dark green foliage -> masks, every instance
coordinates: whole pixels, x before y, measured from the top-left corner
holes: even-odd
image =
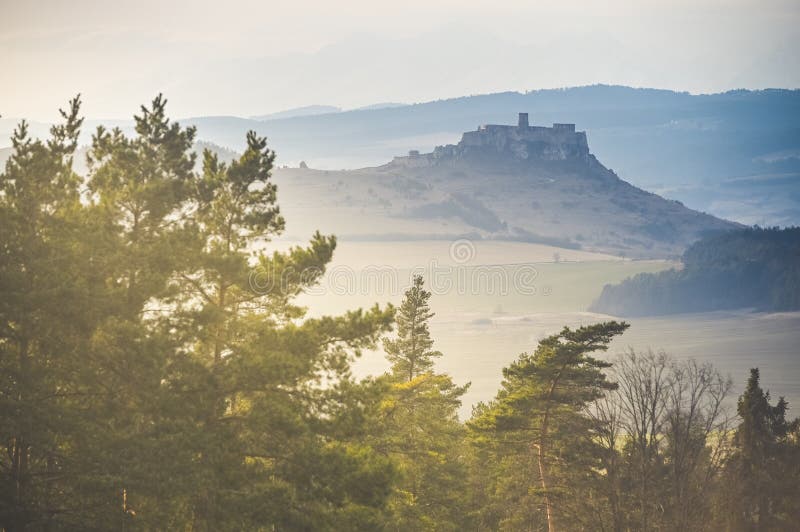
[[[781,397],[775,406],[771,405],[769,393],[762,390],[759,383],[759,369],[752,370],[746,389],[739,399],[737,408],[741,421],[734,437],[734,451],[726,471],[725,480],[726,484],[721,491],[723,498],[721,521],[731,530],[756,531],[794,531],[800,519],[800,432],[800,418],[790,421],[786,419],[788,403]]]
[[[99,128],[92,141],[85,180],[71,170],[81,124],[79,99],[73,100],[46,142],[29,138],[24,121],[12,136],[14,151],[0,177],[0,529],[6,530],[556,530],[792,530],[800,520],[800,430],[782,399],[772,406],[755,369],[737,408],[742,422],[732,438],[721,407],[730,384],[709,366],[628,352],[613,364],[593,357],[629,326],[612,321],[563,331],[541,341],[533,354],[524,354],[504,370],[502,388],[492,402],[478,405],[466,426],[456,416],[466,389],[433,369],[438,352],[429,330],[431,294],[416,276],[399,309],[375,307],[311,319],[294,299],[321,279],[336,247],[336,238],[316,232],[307,245],[270,253],[268,242],[284,228],[271,171],[275,156],[264,138],[248,133],[243,155],[227,164],[205,150],[202,171],[194,171],[194,130],[169,121],[160,95],[137,116],[134,137]],[[796,308],[798,230],[751,230],[712,237],[687,250],[685,271],[640,279],[653,298],[672,283],[715,289],[714,309],[760,294],[765,308]],[[373,348],[390,330],[396,316],[398,335],[384,343],[392,368],[384,377],[358,381],[350,373],[354,357]],[[725,293],[726,285],[747,281],[754,286]]]
[[[202,175],[194,172],[193,130],[167,120],[164,99],[159,96],[136,117],[136,136],[98,129],[89,152],[90,172],[84,184],[70,169],[81,122],[76,99],[47,143],[29,139],[23,122],[13,138],[15,151],[0,178],[0,441],[0,528],[8,530],[78,529],[307,530],[379,529],[395,469],[389,460],[365,444],[371,414],[379,407],[383,386],[371,381],[356,382],[350,374],[350,361],[390,329],[394,309],[355,310],[343,316],[308,319],[292,299],[320,278],[335,249],[336,239],[316,233],[308,247],[270,254],[259,249],[284,227],[270,175],[274,156],[264,139],[249,133],[243,156],[226,165],[206,151]]]
[[[387,357],[393,366],[386,378],[388,389],[380,408],[376,446],[394,459],[399,475],[390,502],[391,515],[386,528],[393,530],[461,530],[466,523],[464,493],[466,487],[467,465],[464,458],[465,431],[456,414],[468,386],[456,386],[448,375],[433,373],[433,359],[443,354],[433,349],[433,342],[429,332],[428,322],[434,315],[429,306],[431,293],[425,290],[422,276],[416,276],[406,293],[397,315],[398,334],[396,339],[387,339],[384,343]]]
[[[0,524],[10,530],[32,527],[43,528],[59,522],[72,522],[84,506],[76,495],[82,492],[77,482],[63,483],[64,478],[75,478],[88,465],[88,456],[77,453],[64,454],[64,448],[82,449],[83,429],[95,427],[81,413],[87,392],[83,382],[90,376],[81,362],[89,346],[91,333],[103,319],[109,300],[91,259],[92,243],[87,241],[85,231],[86,210],[79,200],[81,180],[72,172],[71,165],[81,121],[78,115],[80,103],[76,97],[67,111],[62,111],[63,123],[52,128],[48,142],[29,139],[26,124],[22,122],[12,138],[14,152],[0,176],[0,370],[0,440],[4,448],[0,456]]]
[[[524,353],[511,365],[503,370],[504,382],[494,401],[477,406],[468,425],[486,465],[479,472],[487,478],[480,498],[489,502],[476,517],[487,529],[522,530],[590,529],[589,515],[574,512],[576,503],[596,489],[599,478],[596,473],[598,452],[592,437],[591,420],[583,414],[587,406],[615,387],[602,372],[611,364],[592,357],[589,353],[607,350],[610,340],[627,329],[627,323],[608,322],[572,330],[566,327],[559,333],[542,340],[533,354]]]
[[[431,312],[428,302],[432,294],[423,288],[423,280],[421,276],[414,276],[412,287],[407,291],[397,314],[398,338],[385,340],[384,345],[388,359],[392,365],[392,373],[397,377],[409,381],[423,373],[429,372],[433,365],[433,359],[442,356],[442,352],[432,350],[433,344],[429,331],[429,320],[435,315]]]
[[[607,285],[598,300],[593,303],[592,310],[616,315],[633,316],[708,311],[751,307],[766,311],[800,310],[800,228],[762,228],[754,227],[707,237],[695,243],[683,255],[683,269],[650,274],[639,274],[616,285]]]

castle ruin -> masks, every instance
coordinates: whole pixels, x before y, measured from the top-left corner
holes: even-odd
[[[406,157],[395,157],[395,163],[417,166],[455,158],[497,156],[517,160],[568,161],[588,161],[590,156],[586,133],[575,129],[575,124],[555,123],[551,127],[530,125],[528,113],[520,112],[517,125],[503,125],[493,124],[481,125],[476,130],[465,132],[457,145],[438,146],[430,154],[420,154],[415,149]]]

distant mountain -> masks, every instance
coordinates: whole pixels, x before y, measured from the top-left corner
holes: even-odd
[[[220,161],[229,161],[239,156],[239,154],[233,151],[215,144],[205,141],[196,141],[193,147],[193,151],[197,154],[196,168],[200,171],[202,163],[202,154],[205,149],[209,149],[212,153],[216,154]],[[85,176],[88,172],[88,168],[86,156],[88,151],[88,146],[82,146],[77,149],[73,159],[73,168],[76,173]],[[4,169],[6,161],[13,153],[13,148],[7,147],[5,148],[0,148],[0,173]]]
[[[249,117],[252,119],[262,121],[307,116],[311,116],[330,113],[337,113],[342,111],[342,109],[338,107],[325,105],[310,105],[268,114]]]
[[[592,304],[591,311],[623,316],[642,316],[752,308],[764,311],[790,311],[800,309],[800,227],[781,229],[749,228],[708,237],[692,245],[683,255],[683,269],[665,271],[654,274],[640,274],[617,285],[607,285],[598,299]]]
[[[373,110],[402,107],[403,107],[409,104],[391,102],[385,102],[381,103],[378,103],[359,107],[352,109],[356,111]]]
[[[15,129],[20,123],[21,119],[13,118],[0,117],[0,149],[11,146],[11,138]],[[51,124],[41,122],[26,120],[28,127],[28,135],[34,138],[43,138],[49,135]]]
[[[260,122],[224,117],[201,117],[188,120],[199,127],[199,136],[235,149],[240,148],[248,128],[267,135],[281,162],[293,165],[303,159],[316,168],[354,168],[376,165],[411,148],[429,152],[437,145],[456,142],[462,132],[481,124],[498,122],[522,109],[530,111],[532,120],[541,123],[564,121],[581,123],[601,160],[627,181],[695,208],[750,224],[787,225],[800,223],[800,126],[795,117],[800,116],[800,90],[733,91],[721,94],[699,95],[662,90],[597,85],[593,86],[522,93],[511,92],[465,97],[397,107],[270,120]]]
[[[639,258],[678,258],[690,244],[707,234],[736,228],[740,226],[690,209],[679,202],[668,200],[631,185],[601,163],[590,150],[586,131],[576,131],[575,125],[559,123],[550,127],[530,126],[524,116],[516,126],[490,125],[467,131],[457,144],[438,146],[427,154],[415,150],[380,166],[338,171],[278,166],[273,173],[279,188],[279,201],[288,221],[287,238],[304,238],[319,228],[347,239],[371,240],[461,238],[528,241]],[[208,147],[224,161],[237,156],[233,150],[202,140],[195,145],[197,153]],[[76,171],[85,173],[85,147],[76,155]],[[0,150],[0,162],[10,154],[10,148]]]
[[[586,133],[575,129],[573,124],[555,124],[551,127],[529,126],[523,117],[517,126],[489,125],[464,133],[458,144],[439,146],[429,153],[412,152],[381,166],[352,170],[333,171],[279,167],[275,172],[283,211],[288,219],[287,234],[299,237],[322,227],[347,239],[469,238],[526,241],[641,258],[676,258],[695,240],[710,233],[734,229],[740,226],[691,209],[631,185],[602,165],[589,149]]]
[[[195,117],[180,121],[198,126],[198,137],[229,149],[241,150],[248,129],[266,136],[278,155],[278,164],[297,165],[302,159],[315,168],[332,169],[376,166],[410,149],[430,152],[435,146],[457,142],[462,132],[482,124],[502,122],[520,110],[529,110],[532,122],[549,123],[560,121],[580,123],[599,158],[622,178],[635,185],[700,210],[747,224],[774,225],[800,225],[800,122],[800,90],[733,91],[720,94],[698,95],[661,90],[598,85],[565,89],[499,93],[464,97],[396,107],[385,107],[300,116],[253,119],[225,116]],[[16,122],[0,118],[0,146],[11,144],[6,140]],[[85,144],[98,121],[87,121],[82,140]],[[47,134],[47,124],[33,124],[32,132]],[[130,124],[119,124],[127,134],[132,128]]]

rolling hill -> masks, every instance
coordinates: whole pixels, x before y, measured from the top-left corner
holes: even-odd
[[[489,125],[464,133],[459,144],[440,146],[426,155],[415,151],[381,166],[339,171],[282,167],[275,170],[275,180],[279,187],[282,208],[288,220],[287,232],[299,238],[320,227],[350,240],[397,240],[465,238],[534,242],[638,258],[677,258],[688,245],[706,234],[736,228],[737,224],[715,218],[629,184],[599,162],[590,152],[585,132],[576,131],[573,124],[555,124],[551,127],[531,126],[521,121],[519,126]]]
[[[297,165],[302,159],[314,168],[334,169],[376,166],[409,149],[429,151],[438,145],[458,142],[461,133],[480,124],[502,122],[523,108],[538,123],[565,121],[580,124],[586,131],[593,148],[605,165],[626,181],[667,198],[679,200],[689,207],[748,224],[775,225],[800,225],[800,128],[795,117],[800,116],[800,90],[739,90],[716,94],[695,95],[683,92],[597,85],[575,88],[475,95],[401,106],[385,106],[304,116],[261,117],[252,119],[229,116],[184,117],[180,122],[197,125],[199,138],[233,150],[241,150],[246,132],[251,129],[269,137],[271,146],[278,152],[278,164]],[[86,121],[82,143],[86,143],[98,123],[131,131],[132,121]],[[7,139],[17,120],[2,118],[0,122],[0,147],[11,144]],[[46,135],[48,124],[31,123],[32,135]]]

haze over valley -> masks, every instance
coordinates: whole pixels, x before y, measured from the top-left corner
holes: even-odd
[[[800,6],[797,0],[574,0],[465,0],[230,2],[0,1],[0,268],[0,532],[132,531],[398,532],[796,532],[800,521]]]
[[[462,274],[471,279],[459,291],[441,290],[434,324],[442,341],[472,360],[465,368],[462,358],[445,357],[443,361],[470,374],[473,363],[499,368],[510,359],[486,354],[499,333],[508,353],[517,353],[562,322],[576,325],[595,322],[603,316],[588,311],[605,286],[636,275],[679,267],[683,250],[702,237],[735,229],[752,221],[748,209],[775,213],[779,220],[794,220],[800,174],[793,148],[800,147],[800,130],[789,115],[800,103],[800,91],[744,91],[707,96],[620,87],[595,86],[572,89],[498,94],[411,105],[389,104],[349,111],[317,104],[257,118],[199,118],[180,121],[198,128],[197,154],[208,148],[224,162],[239,157],[240,140],[248,128],[268,132],[278,155],[274,175],[287,228],[267,249],[287,249],[323,226],[341,241],[333,262],[338,276],[328,277],[308,306],[328,315],[376,301],[393,302],[401,295],[414,270],[429,272],[441,265],[451,288]],[[697,343],[674,354],[715,361],[731,336],[722,330],[738,330],[773,321],[774,332],[766,337],[747,335],[755,344],[740,343],[743,363],[731,367],[741,382],[752,360],[762,360],[764,383],[793,374],[794,357],[781,358],[796,336],[796,319],[766,314],[754,321],[745,314],[729,312],[683,321],[683,329],[696,327]],[[671,323],[679,317],[637,319],[631,335],[637,348],[658,348],[671,342]],[[499,376],[486,371],[465,398],[461,413],[465,417],[475,402],[489,399]],[[695,209],[667,195],[683,189],[695,191],[686,202],[729,207],[736,213],[730,220]],[[532,267],[536,295],[520,293],[513,277],[520,264]],[[380,349],[357,363],[358,374],[371,375],[386,368]],[[454,241],[469,247],[466,262],[453,262]],[[87,174],[86,148],[80,148],[75,162],[78,173]],[[583,118],[593,129],[559,121],[565,116]],[[800,387],[783,382],[784,394],[800,399]],[[733,172],[765,172],[761,175],[727,178],[725,168]],[[513,105],[526,105],[527,125],[519,125],[521,111]],[[488,340],[463,342],[465,330]],[[633,176],[643,189],[622,178],[618,172]],[[372,163],[376,165],[341,170],[336,167]],[[33,123],[32,132],[45,132],[46,125]],[[130,133],[130,121],[115,124]],[[80,139],[88,142],[90,129]],[[741,209],[729,202],[742,201]]]

